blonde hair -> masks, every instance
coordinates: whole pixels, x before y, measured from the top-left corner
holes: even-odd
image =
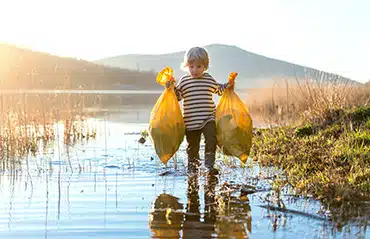
[[[195,62],[197,62],[203,65],[206,71],[208,69],[209,65],[209,57],[208,53],[206,49],[201,47],[194,47],[192,48],[191,48],[185,53],[184,58],[182,65],[183,68],[186,68],[191,64]]]

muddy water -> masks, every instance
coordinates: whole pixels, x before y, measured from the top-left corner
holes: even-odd
[[[354,223],[339,228],[328,220],[325,214],[319,214],[320,204],[313,200],[290,197],[286,191],[283,199],[290,212],[273,211],[265,208],[270,193],[268,181],[262,178],[271,178],[277,171],[261,168],[251,162],[246,168],[241,168],[237,161],[225,162],[221,157],[216,161],[221,173],[218,177],[210,177],[201,172],[189,177],[186,173],[185,141],[177,155],[176,170],[173,159],[166,167],[156,158],[150,140],[143,144],[138,143],[139,132],[147,127],[140,115],[131,112],[131,115],[106,115],[93,123],[98,129],[98,138],[67,147],[61,139],[44,150],[43,155],[29,156],[14,163],[11,168],[2,170],[0,178],[0,238],[87,238],[91,237],[104,238],[353,238],[366,238],[369,234],[369,230]],[[225,188],[225,183],[254,185],[262,191],[242,196],[237,189],[232,195]],[[56,126],[58,135],[62,136],[63,126]]]

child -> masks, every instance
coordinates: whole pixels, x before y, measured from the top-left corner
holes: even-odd
[[[184,118],[186,130],[185,134],[188,144],[187,148],[188,162],[188,168],[189,172],[192,172],[199,167],[199,154],[201,135],[202,133],[204,135],[205,143],[205,165],[211,173],[217,174],[217,170],[214,167],[216,149],[217,143],[216,138],[215,111],[216,107],[213,98],[213,94],[217,94],[221,96],[226,87],[232,87],[234,86],[227,83],[223,84],[218,83],[209,73],[205,72],[209,66],[209,58],[208,53],[204,48],[198,47],[193,47],[185,53],[183,65],[189,73],[182,77],[175,89],[176,94],[179,101],[183,100]],[[173,80],[165,85],[169,87]]]

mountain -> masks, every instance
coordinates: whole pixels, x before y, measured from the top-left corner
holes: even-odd
[[[220,82],[225,82],[232,71],[238,72],[237,84],[239,88],[249,88],[269,86],[274,79],[280,79],[285,77],[295,81],[295,78],[302,78],[306,76],[317,78],[326,78],[347,79],[343,77],[311,68],[275,59],[270,58],[247,51],[235,46],[219,44],[214,44],[205,46],[209,53],[210,59],[210,67],[209,72]],[[185,51],[181,51],[167,54],[149,55],[141,55],[137,54],[123,55],[105,58],[95,61],[97,63],[109,66],[141,70],[159,71],[168,65],[173,68],[177,79],[181,77],[185,72],[180,67]]]
[[[95,63],[78,59],[54,56],[47,53],[38,52],[6,44],[0,44],[0,85],[1,89],[92,89],[162,89],[164,88],[155,82],[156,73],[152,72],[141,72],[134,70],[118,68],[118,67],[105,66]]]

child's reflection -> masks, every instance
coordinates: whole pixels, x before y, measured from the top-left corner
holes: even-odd
[[[215,199],[215,188],[217,184],[217,177],[211,173],[206,176],[204,187],[204,200],[205,204],[204,211],[204,217],[201,221],[200,205],[199,192],[199,174],[194,174],[189,176],[188,180],[187,197],[188,199],[186,207],[185,219],[183,227],[183,238],[211,238],[215,231],[216,214]]]
[[[187,194],[187,202],[185,206],[185,212],[183,212],[184,206],[180,203],[178,198],[167,194],[162,194],[158,196],[154,204],[154,210],[151,214],[150,223],[153,238],[212,238],[216,237],[235,238],[248,238],[251,231],[251,222],[250,207],[248,203],[243,203],[240,199],[232,197],[226,197],[218,196],[218,201],[225,207],[219,206],[216,202],[215,188],[218,183],[218,179],[215,175],[209,174],[205,177],[204,190],[204,216],[202,217],[200,208],[199,183],[199,176],[197,172],[188,177]],[[226,204],[228,208],[225,208]]]

